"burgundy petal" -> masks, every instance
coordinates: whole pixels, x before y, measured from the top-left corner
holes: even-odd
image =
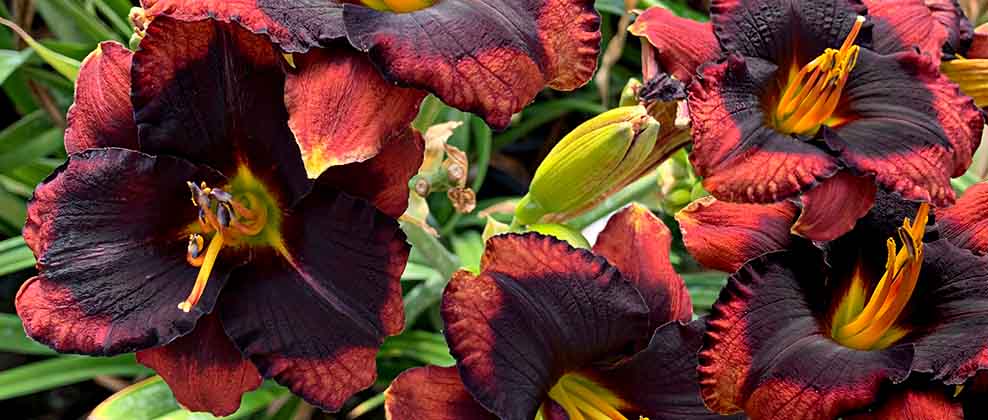
[[[763,92],[773,84],[777,66],[765,60],[731,55],[724,61],[704,67],[691,87],[688,101],[694,144],[690,158],[698,174],[704,178],[703,185],[713,196],[727,201],[769,203],[791,198],[821,181],[834,175],[839,168],[838,162],[822,149],[800,137],[783,134],[765,123],[769,120],[761,103]]]
[[[290,118],[289,123],[299,144],[309,177],[316,178],[329,167],[367,160],[380,152],[389,138],[407,129],[417,113],[425,92],[413,89],[400,88],[384,80],[366,55],[348,47],[337,44],[328,49],[315,49],[306,54],[295,56],[294,61],[297,71],[290,73],[285,84],[285,101]],[[414,161],[416,155],[406,157]]]
[[[824,136],[830,147],[839,153],[843,162],[863,174],[874,175],[880,186],[912,200],[931,202],[941,206],[951,204],[955,197],[948,179],[964,174],[970,163],[973,152],[980,143],[983,122],[980,112],[971,99],[960,93],[956,85],[940,74],[936,63],[930,57],[911,52],[882,56],[862,48],[844,92],[847,104],[843,111],[850,122],[835,127],[836,135]]]
[[[342,21],[342,4],[329,0],[140,0],[148,16],[167,16],[186,21],[197,21],[209,18],[229,22],[236,22],[255,33],[265,34],[287,52],[303,52],[312,47],[344,36]]]
[[[811,240],[822,241],[833,240],[851,230],[859,219],[869,212],[874,203],[877,187],[872,177],[858,177],[842,171],[805,193],[801,196],[802,210],[799,217],[792,228],[792,232]]]
[[[409,249],[396,222],[378,211],[369,203],[326,188],[315,188],[282,222],[282,244],[271,250],[257,253],[251,263],[235,273],[237,279],[225,290],[218,309],[225,329],[242,353],[251,359],[265,377],[271,377],[311,403],[326,410],[335,411],[353,394],[372,385],[376,377],[375,356],[384,338],[399,333],[404,325],[399,277],[407,261]]]
[[[841,45],[854,24],[857,15],[864,14],[865,10],[857,1],[783,0],[713,0],[710,4],[711,21],[716,35],[723,50],[749,57],[756,57],[779,63],[793,61],[806,64],[826,49]]]
[[[841,346],[830,338],[823,319],[828,292],[825,288],[826,267],[819,252],[808,251],[772,253],[751,261],[731,277],[712,311],[698,368],[702,394],[708,407],[723,414],[745,411],[749,416],[760,419],[829,420],[853,410],[864,408],[876,402],[881,387],[889,382],[902,382],[909,373],[913,352],[910,345],[904,344],[877,351],[860,351]]]
[[[792,241],[790,230],[798,212],[796,205],[787,201],[769,205],[731,203],[717,200],[712,197],[704,197],[695,201],[676,214],[686,248],[703,266],[727,272],[734,272],[749,260],[769,252],[786,249]]]
[[[654,419],[725,419],[729,418],[714,413],[705,407],[700,395],[697,374],[697,352],[703,343],[704,319],[688,323],[670,322],[656,330],[647,348],[626,361],[616,366],[586,372],[590,378],[618,396],[633,407],[623,412],[630,419],[639,416]],[[743,416],[732,416],[739,419]]]
[[[176,307],[190,294],[199,269],[186,262],[188,238],[191,227],[197,225],[197,210],[189,202],[189,191],[184,181],[222,183],[222,176],[207,168],[193,165],[183,160],[166,156],[152,157],[129,149],[91,149],[71,156],[68,162],[37,188],[29,205],[24,237],[38,258],[39,275],[23,285],[16,299],[17,310],[29,335],[61,352],[107,355],[130,352],[164,344],[191,331],[199,317],[210,312],[231,270],[243,261],[243,255],[234,252],[222,253],[199,303],[187,314]]]
[[[664,70],[686,84],[690,82],[700,65],[716,58],[721,52],[710,23],[701,23],[694,20],[679,17],[661,6],[653,6],[642,13],[629,28],[630,32],[637,36],[646,38],[648,42],[658,50],[658,60]]]
[[[388,420],[497,420],[497,418],[475,401],[465,388],[456,367],[446,367],[426,366],[407,370],[397,377],[385,392],[385,410]]]
[[[464,0],[442,0],[423,10],[407,13],[384,12],[360,6],[346,5],[343,14],[348,38],[354,47],[368,52],[388,80],[430,91],[451,106],[480,115],[494,128],[504,128],[509,124],[511,115],[524,109],[545,86],[561,90],[573,90],[583,85],[590,79],[596,66],[600,40],[600,19],[591,0],[485,0],[480,2]]]
[[[319,184],[332,187],[368,201],[387,215],[396,219],[404,213],[408,206],[409,192],[409,181],[418,171],[424,157],[424,142],[422,136],[414,129],[406,128],[383,142],[381,153],[366,161],[328,168],[318,179]]]
[[[692,319],[692,304],[685,283],[675,271],[669,259],[672,238],[671,233],[664,223],[646,208],[636,204],[632,204],[610,218],[605,228],[600,234],[593,248],[595,254],[605,257],[613,265],[635,286],[645,299],[651,310],[650,324],[657,327],[671,321],[688,321]]]
[[[446,327],[445,333],[467,389],[480,404],[501,418],[509,420],[527,420],[535,417],[549,390],[562,375],[585,367],[592,362],[607,360],[624,355],[648,335],[648,307],[633,286],[602,258],[549,237],[531,233],[498,235],[488,240],[478,277],[462,270],[455,275],[444,292],[441,311]]]
[[[101,43],[83,62],[76,83],[74,102],[67,114],[67,126],[65,136],[65,148],[68,153],[75,153],[89,148],[106,147],[138,148],[137,129],[133,116],[133,109],[130,98],[131,86],[131,64],[133,53],[123,45],[113,41],[109,41]]]
[[[262,378],[252,363],[243,357],[223,331],[221,321],[213,314],[202,316],[192,332],[164,346],[137,352],[137,361],[155,370],[166,381],[180,405],[191,411],[206,411],[216,416],[230,416],[240,407],[242,395],[260,386]]]
[[[133,98],[141,150],[153,154],[168,154],[207,164],[232,177],[240,166],[245,166],[277,195],[282,207],[288,207],[308,191],[309,186],[298,147],[290,130],[284,100],[285,78],[281,63],[282,58],[265,37],[252,34],[238,25],[211,21],[184,22],[158,15],[148,26],[147,33],[134,57]]]
[[[961,45],[961,37],[968,38],[972,35],[970,25],[956,0],[862,0],[874,25],[871,50],[884,54],[906,51],[916,48],[939,61],[944,45]]]
[[[848,420],[884,420],[888,419],[907,420],[961,420],[966,419],[960,402],[954,401],[942,391],[932,390],[920,390],[902,389],[895,392],[875,410],[866,414],[848,416]]]
[[[976,256],[943,239],[925,245],[923,266],[918,285],[912,297],[914,308],[905,322],[911,328],[911,334],[903,339],[912,341],[915,349],[914,371],[931,373],[934,379],[950,385],[962,384],[981,368],[983,354],[988,348],[988,256]]]
[[[979,183],[968,188],[953,206],[936,210],[937,222],[941,229],[941,235],[957,245],[982,255],[988,253],[988,219],[984,218],[988,211],[988,183]]]

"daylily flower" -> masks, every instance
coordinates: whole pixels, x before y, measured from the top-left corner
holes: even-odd
[[[960,93],[957,86],[939,72],[939,57],[911,49],[917,37],[879,28],[890,28],[864,15],[866,9],[853,0],[716,0],[711,3],[711,24],[700,24],[675,17],[656,7],[641,15],[631,29],[657,49],[655,64],[688,85],[688,102],[694,143],[691,160],[706,189],[717,198],[733,202],[772,203],[801,197],[804,210],[794,232],[815,240],[832,240],[849,230],[871,208],[877,188],[897,193],[910,200],[949,206],[955,198],[948,180],[964,173],[979,142],[983,126],[982,116],[970,98]],[[940,32],[933,44],[943,43],[947,35]]]
[[[353,47],[367,53],[389,82],[430,91],[451,106],[480,115],[494,128],[503,128],[508,125],[512,114],[521,111],[546,86],[560,90],[573,90],[587,83],[595,70],[600,40],[600,19],[591,0],[541,0],[477,2],[462,0],[363,0],[359,1],[321,0],[254,0],[248,1],[204,0],[141,0],[150,16],[166,15],[189,20],[213,17],[226,21],[235,20],[256,33],[265,33],[287,53],[305,52],[314,47],[332,45],[345,38]],[[316,97],[311,99],[328,104],[333,102]]]
[[[671,237],[667,228],[646,209],[634,205],[617,214],[602,233],[593,251],[574,248],[562,241],[535,233],[497,235],[488,240],[479,276],[463,270],[455,274],[445,291],[441,307],[447,341],[457,362],[456,367],[429,367],[412,369],[399,376],[386,393],[385,406],[389,419],[634,419],[673,419],[720,418],[703,407],[697,390],[695,354],[701,343],[702,321],[690,323],[692,307],[684,284],[668,261]]]
[[[813,244],[789,233],[799,210],[789,202],[767,205],[727,203],[707,196],[678,214],[688,251],[705,265],[734,272],[708,318],[699,371],[702,395],[708,407],[722,414],[743,411],[754,419],[826,419],[845,418],[962,419],[962,404],[951,396],[952,386],[963,384],[988,365],[988,257],[971,253],[983,240],[983,218],[971,216],[988,211],[984,190],[964,196],[955,207],[937,211],[938,225],[927,225],[933,214],[928,204],[910,203],[892,194],[880,193],[873,209],[848,233],[832,242]]]
[[[307,178],[300,151],[291,131],[285,101],[283,59],[266,38],[231,24],[207,20],[188,23],[160,16],[151,23],[137,53],[115,42],[102,43],[83,63],[64,141],[70,159],[38,187],[29,205],[24,237],[38,259],[39,274],[22,285],[15,302],[28,335],[60,352],[107,355],[138,351],[137,359],[159,371],[184,406],[224,416],[238,409],[242,393],[258,386],[262,376],[278,381],[316,406],[336,411],[349,396],[375,382],[375,354],[384,337],[398,333],[404,327],[399,278],[410,250],[395,220],[404,210],[408,195],[407,183],[421,161],[422,139],[409,128],[386,140],[385,152],[366,162],[333,167],[314,180]],[[359,104],[360,95],[353,95],[337,109],[320,112],[342,113]],[[362,83],[342,72],[335,84]]]

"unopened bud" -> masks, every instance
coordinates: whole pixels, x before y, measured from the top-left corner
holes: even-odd
[[[565,225],[559,224],[535,224],[528,226],[527,231],[540,233],[566,242],[576,248],[590,249],[590,244],[580,232]]]
[[[569,214],[575,211],[588,208],[632,181],[651,165],[657,164],[652,158],[659,132],[659,123],[648,115],[644,107],[631,106],[618,108],[604,113],[580,125],[557,144],[538,168],[531,184],[529,193],[520,201],[515,213],[516,223],[523,224],[538,223],[545,215],[557,213]]]
[[[640,80],[634,78],[630,78],[621,93],[619,104],[620,107],[638,105],[639,101],[638,97],[640,89],[642,88],[642,84]]]
[[[498,221],[492,217],[488,217],[484,229],[482,233],[482,238],[485,243],[492,237],[500,234],[510,232],[510,226],[504,223]]]

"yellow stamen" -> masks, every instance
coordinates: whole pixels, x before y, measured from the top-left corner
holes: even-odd
[[[925,202],[920,207],[914,222],[906,218],[899,230],[899,235],[903,245],[897,252],[894,239],[887,240],[888,254],[885,272],[864,308],[850,318],[846,312],[845,306],[860,306],[842,303],[835,317],[832,335],[835,340],[848,347],[861,350],[868,350],[886,348],[904,336],[909,331],[893,326],[906,307],[915,289],[922,266],[923,256],[923,236],[929,215],[929,206]],[[851,289],[864,287],[859,281],[860,269],[852,280]],[[861,292],[851,291],[849,296],[855,296]]]
[[[795,76],[790,78],[778,101],[774,114],[774,124],[778,130],[786,133],[808,135],[814,134],[823,124],[831,118],[839,103],[843,89],[856,63],[860,47],[853,45],[865,21],[864,16],[858,16],[850,32],[839,50],[828,48],[819,56],[803,67]]]
[[[184,301],[178,304],[179,309],[187,313],[191,311],[192,307],[196,305],[204,292],[211,273],[220,251],[224,244],[224,238],[223,231],[219,230],[211,239],[202,264],[198,273],[195,284],[188,298]]]
[[[584,377],[576,374],[568,374],[563,376],[549,392],[549,397],[558,403],[564,409],[571,420],[581,419],[594,420],[629,420],[620,412],[620,408],[626,408],[627,404],[608,390]]]

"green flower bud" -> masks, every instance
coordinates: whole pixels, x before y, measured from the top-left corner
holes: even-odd
[[[642,82],[635,78],[630,78],[621,93],[619,104],[620,107],[639,105],[638,93],[642,86]]]
[[[483,242],[486,243],[488,239],[494,236],[504,233],[510,232],[510,228],[509,225],[500,222],[490,216],[488,216],[482,235]]]
[[[653,154],[659,134],[659,123],[648,115],[643,106],[629,106],[608,111],[582,124],[562,139],[553,149],[538,168],[531,184],[529,193],[520,201],[515,214],[515,222],[522,225],[536,223],[549,214],[575,215],[576,212],[584,210],[615,192],[657,163]]]
[[[526,232],[535,232],[550,236],[568,243],[575,248],[579,248],[590,249],[591,246],[584,236],[578,231],[562,224],[534,224],[528,226]]]

